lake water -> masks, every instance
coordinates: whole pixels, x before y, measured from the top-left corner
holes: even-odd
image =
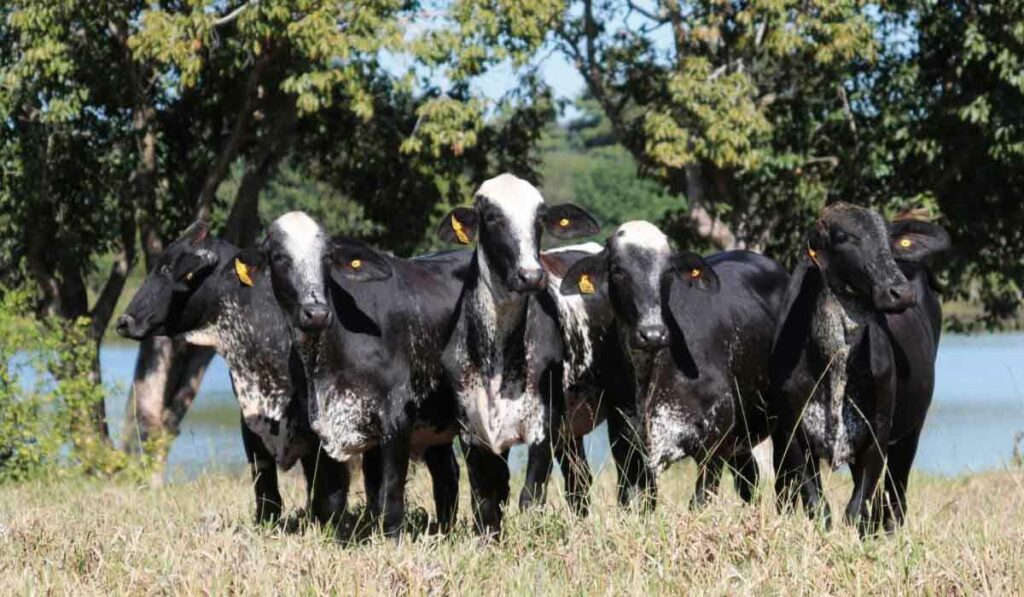
[[[1024,432],[1024,333],[971,336],[945,335],[939,349],[935,395],[915,463],[918,469],[933,473],[952,475],[995,468],[1003,465],[1011,458],[1016,434]],[[191,477],[208,470],[241,470],[245,463],[239,430],[239,415],[224,362],[218,356],[210,366],[194,404],[170,453],[168,475],[174,478]],[[103,348],[101,359],[105,381],[119,385],[122,391],[112,393],[107,405],[113,433],[118,434],[124,418],[126,388],[130,385],[136,353],[134,346],[115,345]],[[588,437],[586,443],[589,460],[596,471],[608,462],[607,432],[602,427]],[[523,467],[525,451],[516,448],[511,457],[513,468]]]

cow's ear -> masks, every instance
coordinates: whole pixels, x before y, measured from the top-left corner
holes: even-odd
[[[607,270],[607,260],[603,252],[582,258],[569,268],[562,280],[560,287],[561,295],[595,295],[603,283]]]
[[[381,253],[367,244],[349,239],[336,238],[331,240],[329,258],[332,278],[339,282],[343,279],[358,282],[369,282],[389,279],[393,274],[393,270],[387,258]]]
[[[933,258],[949,250],[951,245],[948,233],[941,227],[926,221],[910,219],[904,219],[895,221],[889,225],[889,233],[893,257],[898,260],[918,262],[929,266]]]
[[[547,231],[558,239],[571,239],[594,235],[600,231],[600,225],[594,216],[581,207],[567,202],[549,207],[544,218],[544,224]]]
[[[673,268],[684,283],[690,287],[699,289],[713,294],[720,291],[720,281],[716,273],[702,256],[689,252],[681,252],[673,255],[672,262]]]
[[[244,285],[252,287],[265,268],[265,256],[262,250],[254,248],[250,248],[242,251],[236,255],[233,261],[233,271],[239,282]]]
[[[468,245],[476,238],[479,220],[478,212],[473,207],[456,207],[446,215],[440,224],[437,233],[439,238],[447,242]]]
[[[190,225],[182,234],[179,240],[188,242],[193,245],[197,245],[203,242],[209,235],[209,224],[203,220],[197,220]]]

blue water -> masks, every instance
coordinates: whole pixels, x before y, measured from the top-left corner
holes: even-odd
[[[944,336],[939,350],[935,396],[914,466],[923,471],[949,475],[993,469],[1003,465],[1011,458],[1016,434],[1024,432],[1024,334],[1009,334],[969,336]],[[169,475],[190,477],[208,470],[238,470],[244,467],[245,460],[238,428],[238,415],[225,363],[217,357],[209,369],[192,409],[184,420],[180,437],[174,442],[169,457]],[[135,359],[135,347],[118,345],[104,348],[101,355],[104,379],[121,387],[108,400],[108,413],[115,434],[119,432],[124,416],[126,388],[130,385]],[[602,426],[588,437],[586,443],[589,459],[596,469],[607,464],[608,447],[606,432]],[[516,449],[511,457],[513,467],[521,467],[525,461],[524,450]]]

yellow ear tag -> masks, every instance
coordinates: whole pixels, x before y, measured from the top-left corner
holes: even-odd
[[[588,274],[583,274],[580,278],[578,283],[578,287],[581,293],[586,294],[591,294],[595,293],[595,288],[589,278]]]
[[[898,243],[901,248],[908,248],[912,245],[912,241],[908,238],[902,238]]]
[[[357,269],[361,268],[363,262],[359,259],[353,259],[350,263],[350,264],[353,269]]]
[[[814,264],[819,269],[821,269],[821,266],[817,259],[817,252],[809,246],[808,246],[807,250],[807,254]]]
[[[565,228],[569,226],[570,222],[571,221],[567,218],[562,218],[559,222],[559,226],[563,228]]]
[[[451,217],[451,224],[459,243],[468,245],[470,244],[470,240],[468,236],[464,230],[463,224],[453,215]]]
[[[235,260],[235,270],[238,277],[242,284],[252,287],[253,286],[253,282],[249,274],[249,269],[247,265],[237,258]]]
[[[701,275],[701,270],[698,268],[693,268],[689,273],[689,274],[692,279],[696,279],[700,277]]]

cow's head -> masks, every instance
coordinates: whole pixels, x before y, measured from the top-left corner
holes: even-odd
[[[157,335],[173,336],[190,331],[201,324],[201,313],[189,303],[207,279],[216,269],[223,257],[223,243],[210,238],[208,225],[204,222],[196,222],[187,229],[181,237],[166,247],[117,322],[116,329],[121,336],[138,340]]]
[[[658,350],[669,345],[668,319],[671,315],[668,306],[669,291],[674,282],[709,292],[718,292],[719,281],[713,269],[697,254],[673,251],[665,235],[654,225],[641,220],[622,224],[608,240],[603,252],[582,259],[572,266],[563,279],[561,288],[562,294],[592,294],[606,289],[617,318],[623,327],[631,348],[643,350]]]
[[[544,229],[559,239],[570,239],[595,234],[599,229],[596,220],[582,208],[569,204],[546,206],[540,193],[531,183],[510,174],[502,174],[483,183],[477,192],[474,207],[460,207],[451,211],[440,224],[438,234],[442,240],[469,245],[475,237],[479,237],[478,248],[479,263],[493,282],[505,291],[519,293],[538,291],[545,287],[546,275],[539,258],[541,235]]]
[[[314,337],[330,325],[334,317],[328,291],[328,276],[338,280],[349,280],[361,282],[385,279],[392,275],[391,268],[385,257],[365,244],[345,239],[330,239],[320,225],[304,212],[289,212],[271,223],[262,249],[269,263],[274,294],[291,327]]]
[[[809,234],[807,252],[814,265],[819,268],[832,291],[844,298],[870,309],[886,312],[901,312],[916,304],[916,297],[913,289],[894,259],[894,247],[889,228],[881,215],[871,209],[844,203],[836,203],[825,208],[821,217]]]
[[[666,236],[652,224],[640,221],[622,224],[609,239],[601,253],[580,260],[570,268],[562,282],[561,293],[589,295],[606,291],[637,370],[648,370],[649,379],[638,379],[640,394],[644,399],[645,427],[650,459],[658,468],[687,455],[696,455],[706,446],[714,444],[728,428],[731,406],[722,407],[728,400],[721,396],[711,401],[697,395],[681,395],[666,388],[672,387],[659,378],[659,371],[639,364],[638,359],[649,361],[651,352],[669,348],[677,361],[677,353],[687,351],[680,338],[670,337],[670,330],[681,328],[682,322],[675,321],[670,302],[686,301],[687,291],[717,293],[721,284],[713,268],[699,255],[673,250]]]

